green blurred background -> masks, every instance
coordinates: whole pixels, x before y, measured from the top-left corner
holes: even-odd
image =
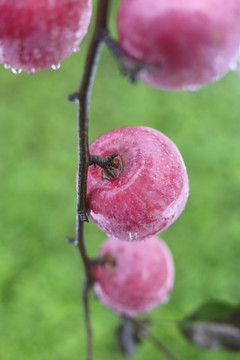
[[[0,66],[0,140],[1,210],[0,225],[1,231],[0,256],[0,360],[77,360],[85,358],[85,336],[83,324],[83,314],[80,296],[82,285],[82,266],[77,249],[64,241],[65,236],[74,236],[75,226],[75,174],[77,166],[76,107],[67,101],[68,94],[77,90],[89,38],[89,34],[81,45],[81,51],[65,60],[58,71],[46,70],[30,76],[24,73],[16,75]],[[169,319],[180,319],[202,303],[211,299],[219,299],[236,304],[240,302],[240,204],[240,72],[230,73],[220,81],[195,92],[167,92],[153,89],[142,83],[131,85],[127,79],[120,75],[112,56],[104,48],[93,88],[90,115],[90,141],[111,128],[127,125],[146,125],[162,131],[176,143],[180,150],[187,166],[190,184],[190,197],[184,213],[172,226],[161,234],[172,251],[176,266],[176,282],[170,301],[152,312],[153,325],[152,330],[181,360],[215,360],[232,360],[240,358],[240,354],[217,350],[211,352],[194,347],[181,336]],[[91,316],[94,333],[94,351],[96,360],[124,359],[116,347],[115,330],[119,322],[118,316],[91,297]],[[91,222],[86,228],[86,241],[90,254],[95,256],[105,235]],[[148,342],[141,345],[134,359],[139,360],[164,357]],[[111,29],[115,33],[115,9],[111,10]]]

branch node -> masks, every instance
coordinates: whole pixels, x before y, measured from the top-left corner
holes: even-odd
[[[69,95],[68,97],[68,101],[72,101],[70,102],[77,101],[75,102],[79,101],[79,93],[78,92],[74,92],[74,93]]]
[[[77,246],[78,244],[77,240],[75,239],[77,238],[73,238],[67,237],[66,236],[65,241],[69,243]]]
[[[81,222],[89,222],[89,219],[88,218],[85,210],[79,210],[78,209],[77,214],[79,217]]]

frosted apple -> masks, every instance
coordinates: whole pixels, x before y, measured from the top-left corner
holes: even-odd
[[[91,219],[107,234],[123,240],[141,240],[156,234],[162,231],[174,222],[184,209],[188,195],[188,178],[185,166],[181,155],[175,144],[165,135],[154,129],[142,126],[127,126],[111,130],[97,138],[90,146],[90,153],[105,156],[117,153],[122,165],[117,178],[104,178],[103,168],[90,166],[88,174],[87,191],[88,213]]]
[[[94,271],[95,282],[94,287],[95,292],[99,299],[107,306],[120,313],[132,316],[141,313],[148,312],[161,303],[166,302],[173,287],[175,274],[173,258],[170,251],[165,243],[156,237],[152,237],[143,242],[133,242],[131,243],[112,238],[107,239],[102,245],[98,256],[110,255],[115,261],[115,265],[110,264],[98,265]]]
[[[123,0],[119,8],[117,21],[120,44],[127,54],[140,61],[152,66],[150,71],[145,70],[139,73],[139,77],[148,84],[158,88],[178,90],[185,89],[195,89],[203,85],[216,80],[224,74],[231,68],[236,68],[240,47],[240,0],[234,0],[137,0]]]
[[[14,69],[20,69],[32,72],[52,66],[56,69],[62,60],[71,55],[72,51],[77,51],[78,45],[86,33],[90,21],[92,0],[1,0],[0,5],[0,61],[10,66]]]

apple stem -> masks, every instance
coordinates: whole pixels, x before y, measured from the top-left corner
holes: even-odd
[[[144,69],[150,71],[154,71],[155,67],[153,66],[137,60],[128,55],[121,47],[117,41],[113,39],[109,33],[109,32],[106,28],[106,30],[104,34],[104,41],[110,51],[117,61],[119,67],[122,74],[128,76],[130,80],[131,83],[135,83],[137,79],[136,80],[137,75],[140,71]]]
[[[84,222],[88,222],[87,211],[86,193],[87,189],[87,175],[89,162],[88,129],[89,109],[92,85],[93,84],[96,67],[104,37],[104,33],[107,26],[109,7],[109,0],[98,0],[97,12],[96,14],[94,31],[88,49],[85,61],[84,69],[79,89],[67,98],[71,101],[75,101],[78,107],[77,118],[78,161],[78,181],[77,190],[76,213],[76,240],[80,254],[82,259],[85,272],[85,285],[83,291],[83,301],[86,333],[87,339],[87,360],[92,360],[92,343],[91,328],[89,316],[88,294],[94,280],[93,277],[91,260],[88,256],[84,240]]]
[[[95,168],[97,165],[103,168],[107,167],[111,166],[110,167],[114,166],[114,164],[113,159],[117,157],[119,155],[117,154],[112,154],[107,156],[97,155],[90,155],[89,161],[89,165],[94,165]]]
[[[99,265],[103,266],[107,265],[113,268],[117,265],[117,263],[116,258],[109,253],[107,253],[102,256],[103,257],[93,258],[91,259],[92,263],[92,266],[95,267]]]
[[[95,169],[97,164],[99,166],[104,170],[103,174],[103,178],[112,179],[116,179],[121,171],[122,169],[122,165],[121,160],[118,156],[118,154],[114,154],[106,156],[96,155],[90,155],[89,164],[94,166]]]

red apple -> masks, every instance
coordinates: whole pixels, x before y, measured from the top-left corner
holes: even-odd
[[[109,255],[115,260],[115,264],[107,263],[104,265],[98,265],[94,270],[95,281],[94,290],[100,301],[117,312],[123,314],[132,316],[141,313],[148,312],[158,305],[168,300],[169,294],[173,286],[175,272],[173,259],[170,251],[165,243],[156,237],[153,237],[143,242],[125,242],[112,238],[107,239],[102,245],[99,256]]]
[[[186,169],[180,153],[175,144],[163,134],[152,128],[141,126],[129,126],[111,130],[97,138],[90,146],[90,153],[105,156],[117,153],[122,165],[121,170],[117,178],[104,178],[103,168],[90,166],[88,174],[87,190],[88,212],[91,219],[107,234],[123,240],[141,240],[161,232],[174,222],[184,209],[188,195],[188,179]]]
[[[236,67],[240,46],[240,4],[239,0],[153,0],[123,0],[119,8],[117,24],[120,44],[127,54],[140,61],[152,66],[150,71],[146,70],[140,72],[139,77],[148,84],[158,88],[177,90],[196,89],[200,86],[216,80],[232,68]]]
[[[86,33],[90,21],[92,0],[1,0],[0,3],[0,61],[10,66],[14,69],[20,69],[32,72],[49,67],[57,68],[62,60],[71,55],[72,51],[77,51],[80,42]]]

